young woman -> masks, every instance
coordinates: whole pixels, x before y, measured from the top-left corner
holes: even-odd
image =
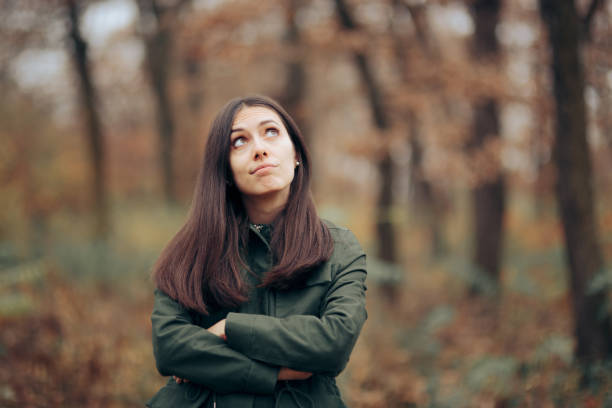
[[[293,120],[276,102],[264,97],[255,96],[231,100],[218,114],[210,131],[191,209],[185,224],[167,246],[154,267],[155,300],[152,316],[153,348],[158,371],[173,378],[146,404],[151,407],[272,407],[345,407],[334,379],[343,370],[367,316],[365,308],[365,255],[353,233],[318,218],[309,190],[310,168],[309,156],[299,131]]]

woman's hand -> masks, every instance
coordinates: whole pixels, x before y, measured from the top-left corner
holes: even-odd
[[[312,373],[308,372],[304,372],[295,370],[285,367],[281,367],[278,374],[278,381],[287,380],[305,380],[311,377]]]
[[[208,331],[217,336],[222,338],[223,340],[227,340],[227,338],[225,332],[225,327],[226,319],[222,319],[207,329]]]
[[[281,367],[278,374],[277,380],[280,381],[303,380],[305,380],[311,377],[312,373],[308,372],[304,372],[295,370],[285,367]],[[185,379],[175,376],[173,378],[177,384],[185,383],[189,383],[189,380]]]
[[[225,329],[225,325],[226,319],[223,319],[207,329],[207,330],[215,335],[220,337],[224,340],[226,340]],[[181,377],[173,376],[173,378],[177,384],[185,383],[189,383],[189,380],[180,378]]]
[[[189,380],[180,378],[176,376],[173,376],[173,378],[177,384],[185,383],[189,383]]]

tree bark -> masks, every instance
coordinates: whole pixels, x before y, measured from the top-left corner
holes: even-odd
[[[582,20],[582,35],[585,40],[590,40],[591,34],[592,21],[599,8],[603,6],[604,0],[591,0],[590,4],[584,17]]]
[[[79,27],[79,11],[75,0],[66,0],[69,22],[69,36],[73,46],[72,55],[79,79],[81,92],[81,99],[84,106],[87,121],[88,133],[88,142],[93,173],[93,197],[96,215],[96,222],[95,233],[98,238],[105,239],[109,231],[109,227],[106,184],[104,167],[105,157],[104,139],[98,109],[98,101],[93,82],[87,54],[87,43],[81,35]]]
[[[289,52],[288,61],[286,67],[287,75],[283,95],[279,98],[282,105],[290,114],[295,120],[299,127],[306,144],[308,145],[309,141],[304,104],[304,99],[306,92],[306,76],[303,58],[300,52],[301,36],[295,18],[296,13],[299,6],[300,0],[286,0],[286,20],[287,28],[284,41]]]
[[[545,61],[546,57],[545,53],[539,47],[536,51],[536,57],[533,63],[533,72],[535,92],[534,116],[540,119],[535,124],[531,138],[531,156],[534,163],[535,181],[532,187],[532,192],[534,199],[533,212],[535,218],[540,218],[546,210],[546,205],[551,195],[551,187],[547,170],[547,166],[551,160],[549,146],[551,146],[549,132],[549,117],[547,104],[542,102],[548,97],[547,82],[549,71]]]
[[[195,46],[185,55],[183,62],[184,71],[186,75],[189,88],[187,97],[189,110],[192,117],[197,118],[201,113],[204,99],[203,76],[203,67],[204,65],[202,56]]]
[[[491,161],[495,163],[493,171],[497,172],[491,177],[485,177],[472,191],[473,213],[474,252],[473,259],[478,271],[484,275],[477,274],[476,278],[470,288],[470,294],[479,294],[483,292],[481,283],[491,283],[495,288],[499,281],[503,234],[503,222],[505,202],[505,188],[501,164],[498,157],[489,157]],[[498,60],[499,46],[495,31],[499,21],[500,0],[478,0],[471,4],[471,10],[474,17],[475,29],[472,48],[474,57],[483,62]],[[481,152],[492,140],[500,138],[499,114],[498,101],[492,97],[481,97],[474,105],[473,135],[467,146],[468,154]]]
[[[378,240],[378,256],[383,260],[390,263],[398,262],[394,226],[390,216],[393,202],[393,163],[388,148],[385,147],[377,166],[379,171],[381,184],[377,202],[377,223],[376,228]],[[360,51],[355,51],[352,56],[367,94],[374,125],[379,131],[386,131],[390,126],[390,121],[383,102],[382,92],[372,72],[369,61],[365,53]],[[335,0],[337,14],[342,27],[349,31],[358,29],[344,0]]]
[[[610,357],[612,353],[612,337],[609,314],[606,309],[606,290],[589,291],[589,283],[603,269],[603,257],[599,246],[594,201],[593,181],[590,155],[586,134],[586,109],[584,97],[584,76],[581,55],[581,41],[582,25],[573,0],[540,0],[540,11],[547,27],[552,53],[551,65],[556,106],[555,137],[553,156],[557,169],[557,197],[565,239],[566,252],[570,275],[570,284],[577,344],[575,354],[578,360],[588,365],[595,361]]]
[[[429,230],[430,240],[431,256],[435,258],[441,255],[444,251],[442,228],[442,213],[440,205],[436,200],[432,183],[425,177],[423,166],[423,146],[421,142],[423,136],[420,131],[417,114],[411,109],[407,108],[402,114],[409,129],[408,140],[411,152],[410,171],[409,176],[411,180],[412,192],[411,196],[420,214],[424,216]],[[408,4],[400,0],[393,0],[394,18],[400,16],[402,12],[408,12],[414,24],[416,38],[421,50],[429,61],[435,64],[439,58],[439,51],[429,32],[424,4]],[[402,81],[407,84],[409,80],[409,65],[406,50],[408,46],[407,41],[397,30],[392,30],[395,56]]]
[[[164,196],[168,204],[176,203],[176,192],[174,186],[174,167],[173,156],[175,141],[175,126],[172,105],[169,93],[169,80],[173,35],[170,23],[171,15],[168,6],[159,6],[155,0],[138,0],[139,9],[142,21],[151,17],[155,21],[154,28],[147,30],[143,29],[146,57],[145,65],[151,85],[156,104],[156,117],[159,141],[158,152]]]
[[[445,250],[444,238],[442,231],[442,221],[443,213],[440,203],[436,197],[432,183],[425,178],[423,167],[423,148],[421,142],[421,135],[419,131],[416,116],[413,112],[408,112],[406,116],[410,129],[409,141],[411,152],[410,170],[411,184],[415,202],[420,211],[424,216],[429,232],[431,257],[436,258],[442,256]]]

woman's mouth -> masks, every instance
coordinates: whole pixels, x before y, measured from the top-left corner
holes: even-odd
[[[262,174],[268,171],[268,169],[272,168],[277,166],[277,165],[269,163],[267,163],[258,166],[251,171],[250,173],[251,175],[258,174]]]

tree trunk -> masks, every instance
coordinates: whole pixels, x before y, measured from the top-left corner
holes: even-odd
[[[609,113],[612,112],[612,96],[611,92],[603,89],[600,95],[601,103],[599,109],[597,113],[599,120],[601,124],[601,129],[602,133],[606,139],[609,151],[612,155],[612,115]]]
[[[96,225],[95,230],[98,238],[104,239],[108,236],[109,227],[106,185],[104,167],[105,159],[104,138],[102,133],[101,122],[99,117],[97,96],[94,88],[87,55],[87,44],[80,33],[79,24],[79,11],[75,0],[66,0],[70,25],[69,34],[73,47],[72,53],[73,59],[80,81],[81,97],[85,110],[88,129],[88,142],[93,173],[93,194],[96,216]]]
[[[570,285],[577,343],[575,352],[577,359],[588,366],[592,362],[610,357],[612,353],[612,340],[609,314],[606,309],[606,290],[589,291],[589,283],[603,269],[603,258],[598,242],[590,154],[586,136],[586,108],[584,98],[584,77],[581,56],[581,39],[582,26],[573,0],[540,0],[540,10],[547,27],[552,53],[552,68],[556,113],[555,141],[553,155],[557,170],[557,196],[564,233],[570,276]]]
[[[429,180],[425,176],[423,168],[423,147],[421,142],[422,136],[419,127],[417,114],[411,109],[405,109],[403,116],[409,129],[408,139],[411,153],[410,170],[409,176],[411,180],[412,191],[411,195],[419,213],[423,215],[427,223],[430,239],[431,256],[435,258],[442,255],[444,248],[442,229],[442,212],[434,194],[434,188]],[[403,12],[408,12],[414,24],[416,39],[421,49],[429,61],[435,64],[439,58],[438,48],[430,36],[426,18],[425,4],[408,4],[400,0],[393,0],[394,13],[392,18],[397,18]],[[402,81],[408,84],[409,72],[409,66],[406,55],[407,41],[397,30],[392,30],[395,56]],[[391,21],[392,27],[395,21]]]
[[[176,203],[176,192],[174,186],[174,166],[173,159],[175,128],[172,109],[172,105],[169,94],[169,77],[173,36],[170,24],[170,13],[166,6],[159,6],[155,0],[139,0],[138,3],[142,21],[152,15],[155,19],[155,28],[149,32],[144,31],[146,54],[146,68],[156,102],[156,116],[159,140],[159,159],[164,196],[168,204]]]
[[[419,210],[424,216],[429,232],[431,257],[436,258],[442,256],[445,250],[445,246],[442,232],[441,219],[443,215],[441,209],[440,203],[436,200],[433,184],[425,178],[423,168],[423,148],[420,141],[421,137],[417,127],[418,125],[416,115],[412,112],[408,112],[407,116],[407,120],[411,129],[409,139],[411,151],[410,172],[412,189],[415,203]]]
[[[394,227],[393,221],[391,215],[391,211],[393,203],[392,176],[393,178],[393,163],[388,149],[378,163],[378,167],[381,177],[381,188],[379,193],[377,209],[377,220],[378,250],[378,257],[384,261],[391,263],[395,263],[398,261],[397,256]]]
[[[300,52],[301,36],[295,18],[300,0],[286,0],[286,18],[287,30],[285,36],[285,43],[289,54],[286,68],[287,74],[283,95],[279,98],[282,105],[290,114],[295,120],[298,125],[307,145],[309,144],[308,130],[306,124],[306,119],[304,103],[304,99],[306,91],[306,75],[302,56]]]
[[[549,198],[551,187],[545,170],[547,165],[551,158],[549,157],[550,153],[548,149],[550,145],[549,141],[550,137],[548,132],[549,126],[549,120],[548,108],[544,102],[549,94],[546,88],[548,72],[545,60],[546,55],[540,48],[535,51],[537,55],[533,64],[533,72],[535,87],[535,104],[534,108],[535,117],[539,118],[533,129],[533,134],[531,137],[531,156],[534,163],[535,181],[532,188],[532,192],[534,199],[534,218],[540,218],[546,212],[546,204]]]
[[[496,173],[491,181],[487,178],[479,183],[472,191],[474,232],[474,262],[478,269],[484,276],[476,277],[476,282],[471,285],[471,294],[478,294],[482,292],[481,283],[492,284],[494,288],[498,285],[501,259],[503,230],[503,221],[505,202],[505,185],[498,159]],[[478,103],[474,109],[474,132],[470,150],[477,151],[483,149],[491,138],[499,138],[499,122],[498,105],[496,100],[492,98],[486,98]]]
[[[377,224],[376,228],[378,240],[378,257],[387,262],[394,263],[398,261],[397,257],[394,227],[390,216],[393,199],[393,165],[389,151],[386,147],[378,164],[381,184],[377,204]],[[353,56],[354,62],[358,70],[362,83],[366,90],[374,125],[379,131],[385,131],[391,126],[383,104],[382,92],[371,70],[367,56],[362,51],[354,51]],[[339,20],[344,30],[354,30],[358,29],[344,0],[335,0]]]
[[[494,288],[498,286],[499,280],[502,246],[505,193],[505,188],[500,161],[498,157],[488,158],[495,163],[493,170],[496,174],[483,180],[472,190],[474,233],[474,262],[479,273],[475,277],[470,289],[471,294],[481,294],[484,288],[482,284],[492,284]],[[476,0],[471,6],[475,24],[475,30],[473,42],[473,56],[481,61],[485,62],[498,59],[499,47],[496,36],[495,30],[499,21],[500,0]],[[467,146],[469,153],[480,153],[492,140],[500,137],[499,115],[498,101],[491,97],[483,97],[475,103],[474,110],[473,135]],[[475,171],[482,172],[481,168]]]
[[[187,97],[189,110],[191,117],[198,118],[201,114],[204,100],[203,73],[203,58],[197,47],[193,47],[185,56],[183,63],[184,70],[189,88]]]

